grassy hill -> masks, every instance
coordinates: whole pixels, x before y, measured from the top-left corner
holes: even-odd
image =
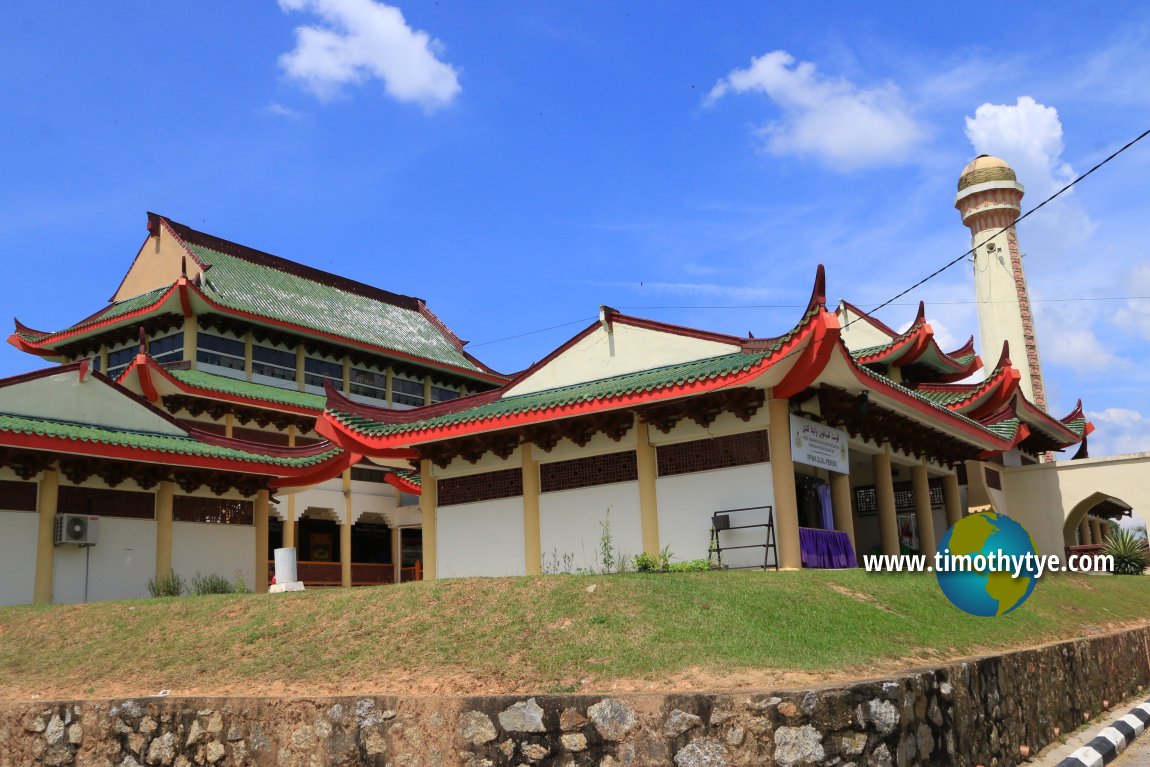
[[[0,699],[149,695],[166,688],[176,695],[492,693],[799,686],[888,672],[962,656],[1090,634],[1150,619],[1150,577],[1046,576],[1024,606],[1002,618],[975,618],[959,612],[945,600],[931,576],[866,573],[855,570],[782,573],[751,571],[453,580],[351,590],[320,590],[284,595],[228,595],[0,609]]]

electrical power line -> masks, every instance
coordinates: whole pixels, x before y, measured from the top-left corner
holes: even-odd
[[[805,309],[807,304],[775,304],[771,305],[676,305],[658,306],[652,305],[642,306],[630,305],[617,307],[628,310],[676,310],[699,309],[707,310],[780,309]],[[1038,299],[1031,299],[1031,303],[1052,303],[1150,300],[1150,296],[1107,296],[1103,297],[1073,297]],[[1013,299],[983,302],[977,301],[929,301],[930,306],[964,305],[1004,303],[1014,303]],[[917,306],[917,302],[888,303],[884,306]]]

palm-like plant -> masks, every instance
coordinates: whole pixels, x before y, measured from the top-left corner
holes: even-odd
[[[1114,557],[1114,574],[1123,574],[1140,575],[1150,564],[1150,552],[1145,541],[1136,537],[1128,531],[1120,529],[1112,532],[1103,547],[1102,554]]]

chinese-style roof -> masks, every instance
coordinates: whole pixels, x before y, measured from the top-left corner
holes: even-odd
[[[91,371],[89,363],[85,361],[51,368],[0,380],[0,389],[11,387],[40,387],[42,382],[66,380],[74,375],[80,386],[72,396],[94,398],[80,400],[91,414],[92,421],[74,421],[53,417],[55,406],[48,399],[39,405],[23,398],[11,401],[22,403],[16,411],[0,411],[0,446],[172,465],[290,477],[338,472],[345,462],[358,458],[327,441],[299,447],[278,447],[227,438],[188,426],[101,374]],[[102,407],[119,402],[138,418],[136,428],[120,427],[103,421]]]
[[[184,280],[118,302],[63,330],[52,332],[34,331],[19,323],[9,341],[25,351],[42,354],[99,328],[110,327],[160,310],[189,312],[192,304],[206,305],[204,309],[333,341],[342,342],[484,381],[501,382],[506,379],[477,360],[464,350],[465,343],[453,334],[421,299],[392,293],[215,237],[154,214],[149,214],[149,231],[164,227],[176,240],[200,272],[195,281]]]
[[[519,416],[543,417],[548,414],[623,406],[631,395],[667,393],[672,394],[696,384],[723,384],[753,370],[767,359],[770,354],[738,352],[732,354],[659,368],[528,394],[497,398],[490,392],[452,400],[453,408],[439,414],[429,412],[433,406],[402,411],[392,411],[360,405],[329,389],[327,416],[360,435],[383,436],[424,433],[491,421],[500,422]]]
[[[320,413],[325,407],[325,396],[257,383],[244,381],[203,371],[168,366],[160,368],[181,385],[181,389],[189,393],[220,393],[232,395],[258,403],[263,402],[290,406]]]
[[[1011,398],[1018,389],[1022,374],[1014,368],[1009,357],[1009,344],[1005,342],[999,360],[994,369],[983,381],[969,384],[947,384],[925,383],[920,384],[915,388],[919,394],[954,411],[963,413],[976,418],[994,411]]]
[[[982,362],[974,350],[973,336],[962,347],[949,353],[942,350],[935,339],[933,329],[925,318],[925,305],[920,301],[917,316],[908,329],[902,333],[893,335],[887,343],[852,351],[853,355],[861,365],[884,365],[902,368],[916,379],[944,383],[962,380],[982,368]],[[846,305],[859,316],[868,320],[873,327],[885,333],[892,332],[888,327],[875,321],[852,305]]]
[[[185,437],[114,429],[106,427],[0,414],[0,434],[25,435],[63,441],[124,448],[156,454],[159,461],[161,455],[199,457],[240,463],[279,467],[307,468],[319,465],[339,455],[342,451],[329,443],[323,451],[297,455],[272,455],[258,451],[260,447],[252,443],[250,450],[203,441],[192,436]],[[69,452],[65,446],[61,446],[61,452]],[[8,442],[1,437],[0,442]]]

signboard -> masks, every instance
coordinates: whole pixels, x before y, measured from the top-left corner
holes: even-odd
[[[790,416],[792,458],[794,462],[845,474],[849,474],[848,447],[848,435],[845,431],[796,416]]]

